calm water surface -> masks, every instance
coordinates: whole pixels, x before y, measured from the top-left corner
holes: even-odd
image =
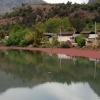
[[[36,51],[32,51],[10,50],[8,51],[0,51],[0,100],[100,100],[100,60],[98,59],[87,58],[81,57],[71,57],[66,55],[60,54],[49,54],[41,52]]]

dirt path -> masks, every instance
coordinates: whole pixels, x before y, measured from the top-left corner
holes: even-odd
[[[80,56],[84,57],[95,58],[100,59],[100,51],[98,50],[87,50],[72,48],[67,49],[57,48],[38,48],[24,47],[10,47],[4,46],[0,46],[0,50],[12,49],[16,49],[19,50],[17,49],[24,50],[32,50],[33,51],[34,50],[46,52],[51,53],[64,54],[71,56]]]

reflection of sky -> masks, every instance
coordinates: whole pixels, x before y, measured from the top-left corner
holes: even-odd
[[[4,93],[0,95],[0,100],[100,100],[100,99],[93,91],[88,84],[89,83],[75,83],[77,84],[72,83],[71,85],[67,85],[65,82],[65,84],[57,83],[44,83],[46,84],[42,84],[35,87],[31,89],[27,88],[13,88],[8,90]]]

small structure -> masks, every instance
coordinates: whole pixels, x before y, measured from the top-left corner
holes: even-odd
[[[87,41],[87,43],[93,43],[96,39],[98,36],[98,34],[93,31],[86,31],[78,32],[78,31],[74,33],[76,34],[73,34],[73,36],[74,38],[81,34],[84,35]]]
[[[98,39],[98,34],[93,31],[82,31],[81,34],[85,35],[88,43],[91,43],[96,42],[97,37]]]
[[[73,42],[73,37],[72,39],[74,32],[72,31],[66,31],[68,32],[64,32],[58,33],[58,41],[61,42],[65,42],[69,40],[69,41]]]
[[[57,33],[44,33],[44,37],[47,37],[50,43],[51,42],[52,42],[53,37],[56,36]]]

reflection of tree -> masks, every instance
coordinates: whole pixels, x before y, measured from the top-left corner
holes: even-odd
[[[94,77],[94,62],[90,61],[86,58],[78,57],[76,59],[75,65],[74,67],[73,60],[69,59],[62,59],[61,62],[62,67],[59,66],[60,63],[59,62],[58,56],[56,54],[52,54],[52,56],[46,53],[36,51],[32,51],[10,50],[6,52],[8,52],[8,55],[5,55],[5,52],[1,51],[0,54],[0,69],[5,71],[6,73],[10,73],[16,77],[17,77],[25,81],[29,81],[42,82],[50,81],[67,82],[69,85],[71,82],[72,81],[77,82],[81,81],[82,82],[92,82],[98,84],[100,84],[100,63],[97,63],[97,73],[98,73],[94,81],[93,75]],[[50,72],[51,72],[51,74],[47,73]]]
[[[100,84],[97,84],[89,83],[90,86],[96,94],[100,97]]]

